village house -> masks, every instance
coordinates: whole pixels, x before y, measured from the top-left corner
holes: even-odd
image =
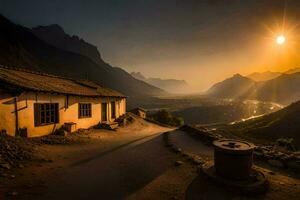
[[[126,113],[126,98],[123,94],[108,88],[103,87],[91,81],[79,81],[52,75],[18,69],[11,69],[0,66],[0,130],[4,131],[8,134],[13,136],[21,133],[28,137],[35,137],[49,134],[65,125],[69,126],[73,126],[72,130],[76,130],[82,128],[89,128],[99,123],[105,123],[109,124],[114,122],[118,118]]]
[[[140,107],[138,107],[136,108],[131,110],[130,112],[144,119],[146,118],[146,112],[148,112],[144,109]]]

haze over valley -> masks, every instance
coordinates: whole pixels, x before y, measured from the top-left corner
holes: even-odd
[[[67,76],[73,78],[86,79],[96,81],[104,86],[119,90],[128,96],[128,104],[129,108],[133,108],[137,106],[141,106],[151,110],[165,109],[169,110],[177,116],[182,117],[189,123],[194,123],[199,124],[227,122],[244,119],[254,116],[257,116],[277,110],[283,105],[287,105],[300,99],[300,93],[297,86],[300,82],[299,68],[293,68],[284,72],[275,72],[253,73],[247,76],[236,74],[218,83],[213,84],[207,91],[196,91],[184,80],[153,78],[147,78],[140,72],[134,72],[130,74],[121,68],[112,66],[106,63],[95,45],[89,43],[77,36],[72,36],[65,32],[63,28],[57,24],[46,26],[39,26],[29,29],[13,23],[3,16],[1,16],[1,27],[6,32],[1,32],[2,50],[1,59],[2,65],[11,66],[16,66],[27,69]],[[262,109],[256,109],[258,100],[262,105],[270,105]],[[80,69],[83,63],[85,66],[84,74]],[[15,43],[23,48],[16,48]],[[243,103],[249,99],[248,103]]]
[[[223,199],[298,200],[300,195],[300,17],[300,0],[139,0],[86,0],[42,0],[0,0],[0,199],[39,199],[70,199],[74,200],[99,199],[153,199],[157,200],[174,199],[186,200],[201,199]]]

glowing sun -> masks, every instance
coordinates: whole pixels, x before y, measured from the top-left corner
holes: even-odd
[[[286,37],[283,35],[278,35],[276,38],[276,43],[279,45],[283,45],[286,41]]]

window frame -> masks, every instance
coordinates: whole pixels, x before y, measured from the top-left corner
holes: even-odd
[[[48,125],[55,124],[59,123],[59,103],[34,103],[34,123],[35,127],[44,126]]]
[[[92,118],[92,103],[78,103],[78,118],[81,119],[88,118]]]

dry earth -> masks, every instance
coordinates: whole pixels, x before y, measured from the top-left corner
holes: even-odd
[[[208,180],[199,173],[199,165],[192,164],[186,157],[171,150],[166,144],[161,133],[170,131],[170,140],[184,151],[200,156],[205,160],[211,160],[213,155],[211,148],[192,138],[184,132],[156,125],[137,118],[133,123],[116,131],[100,130],[92,130],[85,134],[71,136],[74,143],[62,144],[39,144],[35,156],[44,159],[23,162],[21,167],[6,170],[6,176],[0,178],[0,199],[18,199],[23,200],[28,199],[32,200],[55,199],[153,199],[298,199],[300,192],[300,181],[283,172],[262,168],[266,173],[270,182],[270,190],[264,195],[256,197],[245,197],[216,185]]]
[[[13,168],[5,171],[5,176],[0,177],[0,199],[89,199],[93,198],[97,199],[100,197],[104,199],[122,199],[133,194],[167,172],[175,167],[174,163],[177,159],[177,155],[171,152],[164,146],[161,133],[171,130],[170,128],[162,127],[137,118],[133,123],[116,131],[100,130],[92,130],[87,134],[71,136],[74,143],[60,144],[38,144],[34,157],[43,158],[30,161],[22,162],[22,167]]]
[[[201,173],[197,175],[189,186],[185,194],[185,199],[189,200],[210,199],[215,200],[222,199],[226,200],[233,199],[287,199],[299,199],[300,193],[300,181],[297,177],[299,176],[291,172],[269,167],[263,163],[256,162],[257,167],[265,173],[270,184],[269,189],[265,194],[253,197],[249,196],[241,195],[228,189],[226,190],[223,186],[219,186],[209,180]],[[213,148],[205,145],[198,140],[193,139],[190,135],[182,131],[178,130],[173,130],[175,131],[170,132],[169,137],[171,143],[175,144],[177,148],[181,149],[187,153],[197,155],[201,157],[206,160],[213,160]]]

